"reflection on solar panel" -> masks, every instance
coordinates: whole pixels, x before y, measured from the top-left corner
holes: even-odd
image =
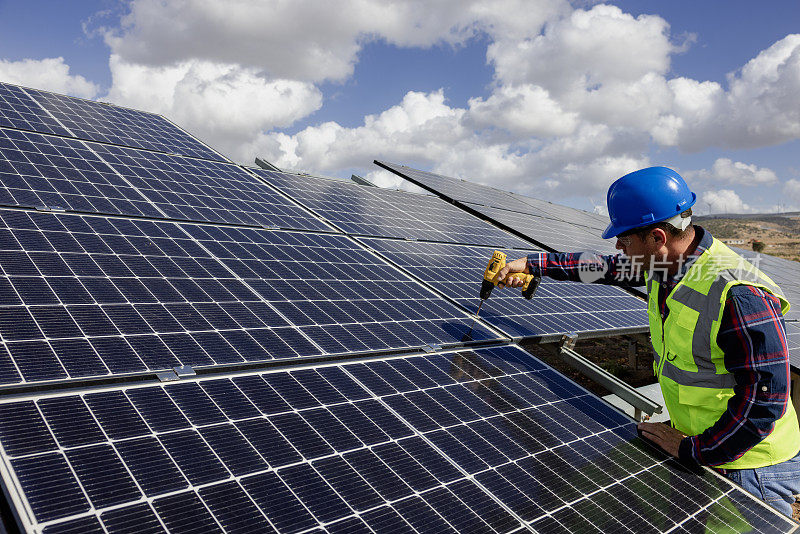
[[[596,230],[604,230],[608,223],[605,218],[599,215],[552,203],[516,193],[509,192],[467,181],[415,169],[406,166],[374,160],[376,164],[436,194],[457,202],[468,204],[473,209],[477,206],[491,207],[558,220]]]
[[[600,238],[600,231],[590,229],[558,220],[496,208],[481,206],[473,206],[477,211],[494,220],[500,224],[526,236],[530,239],[558,251],[590,251],[611,254],[617,253],[614,243]]]
[[[787,319],[796,320],[800,320],[800,263],[782,258],[766,254],[757,253],[751,250],[740,249],[732,247],[734,251],[743,256],[755,266],[769,276],[774,282],[778,284],[786,297],[793,306],[786,316]]]
[[[614,243],[600,238],[601,231],[606,226],[597,215],[513,193],[509,193],[485,186],[418,170],[399,165],[380,162],[376,159],[375,163],[444,198],[457,202],[464,208],[475,211],[494,221],[501,226],[551,250],[560,251],[589,250],[608,254],[615,253]]]
[[[800,369],[800,324],[796,321],[786,321],[786,331],[788,346],[790,365],[794,366],[795,368]]]
[[[70,135],[68,131],[61,126],[20,87],[0,82],[0,127],[8,127],[45,133],[49,133],[61,135]]]
[[[452,200],[524,212],[538,214],[545,216],[546,212],[541,212],[512,194],[498,189],[433,173],[417,170],[406,166],[390,163],[376,161],[376,164],[389,170],[436,194],[441,194]]]
[[[150,113],[135,110],[32,89],[23,89],[29,95],[70,131],[71,136],[100,142],[109,143],[221,161],[227,161],[224,157],[203,144],[161,116]],[[36,130],[51,134],[51,130]]]
[[[0,128],[0,204],[14,206],[45,207],[55,207],[77,211],[157,217],[162,216],[158,209],[122,178],[118,175],[81,141],[14,130]]]
[[[513,532],[531,527],[540,532],[570,532],[589,527],[604,532],[616,525],[635,525],[636,532],[751,530],[789,532],[794,526],[715,474],[693,475],[637,439],[634,422],[518,349],[504,347],[474,351],[398,358],[192,381],[177,384],[111,388],[101,391],[8,401],[0,404],[0,439],[5,464],[15,476],[12,494],[17,496],[28,528],[49,532],[106,528],[111,532],[167,528],[170,532],[299,532],[323,525],[329,532]]]
[[[6,210],[0,210],[0,265],[5,273],[0,279],[0,383],[28,382],[167,369],[182,365],[201,366],[325,354],[401,348],[456,342],[468,331],[470,319],[453,305],[434,295],[344,237],[260,230]],[[478,338],[499,337],[479,328]]]
[[[529,247],[529,244],[433,196],[394,191],[372,187],[368,188],[336,180],[287,174],[258,169],[252,171],[349,234],[394,237],[422,240],[476,244],[503,247]]]
[[[516,290],[495,290],[479,312],[481,319],[513,337],[522,336],[526,337],[575,332],[592,332],[612,329],[644,331],[649,327],[645,303],[617,287],[556,281],[544,278],[533,299],[527,303]],[[363,238],[358,239],[403,269],[427,283],[472,313],[477,310],[479,285],[476,281],[481,279],[487,263],[492,253],[492,249],[468,246]],[[525,252],[508,250],[509,260],[524,256]]]
[[[89,143],[88,145],[169,218],[202,221],[258,225],[297,229],[320,230],[331,230],[328,226],[310,215],[304,210],[237,166],[231,164],[186,158],[128,148]]]

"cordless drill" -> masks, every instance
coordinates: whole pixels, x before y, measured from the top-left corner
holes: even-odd
[[[475,316],[477,316],[484,301],[488,299],[492,291],[495,286],[503,287],[509,284],[512,279],[519,279],[524,281],[522,288],[522,294],[527,300],[532,298],[541,280],[541,276],[535,276],[531,274],[517,273],[509,273],[503,282],[498,281],[498,273],[506,264],[506,254],[500,251],[494,251],[491,259],[485,271],[481,286],[480,295],[481,301]]]

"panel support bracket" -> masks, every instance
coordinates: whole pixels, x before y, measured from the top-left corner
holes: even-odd
[[[640,422],[643,413],[649,416],[662,412],[663,407],[652,400],[646,397],[634,388],[574,351],[575,342],[577,338],[573,333],[563,336],[558,356],[563,362],[569,365],[596,383],[602,386],[629,404],[634,407],[634,418]]]

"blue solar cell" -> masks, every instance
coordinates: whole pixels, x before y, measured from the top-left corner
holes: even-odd
[[[201,435],[210,445],[232,473],[236,476],[244,475],[265,469],[267,464],[233,425],[225,424],[200,428],[199,431]]]
[[[0,126],[60,135],[69,135],[68,131],[55,120],[51,115],[29,96],[24,88],[0,82]]]
[[[148,503],[142,503],[108,511],[101,514],[101,519],[109,532],[118,532],[122,533],[131,532],[138,532],[144,534],[166,534],[158,519]]]
[[[207,486],[199,490],[200,496],[217,519],[226,532],[238,534],[249,534],[255,532],[271,533],[276,532],[242,488],[235,480],[211,486]]]
[[[18,456],[51,450],[55,448],[55,442],[41,415],[32,401],[24,401],[0,405],[0,439],[7,454]]]
[[[43,522],[65,517],[87,511],[90,506],[62,454],[57,452],[48,454],[15,459],[10,462],[17,474],[17,478],[37,521]]]
[[[113,439],[120,439],[149,434],[150,430],[131,403],[121,391],[95,393],[84,396],[84,400],[91,410],[106,434]]]
[[[299,532],[313,527],[318,524],[309,512],[275,473],[271,472],[243,478],[241,482],[246,491],[279,532]]]
[[[156,499],[153,503],[153,507],[170,533],[178,533],[201,532],[210,534],[223,532],[213,517],[197,495],[193,492],[185,492]]]
[[[68,450],[66,455],[81,484],[95,508],[100,508],[137,500],[141,497],[141,493],[113,448],[107,445],[99,445]]]
[[[154,437],[144,437],[120,442],[115,444],[116,449],[143,491],[149,497],[178,490],[187,487],[188,483],[164,449]]]
[[[198,433],[191,430],[184,431],[174,432],[159,435],[159,439],[191,484],[199,485],[230,478],[230,473]]]

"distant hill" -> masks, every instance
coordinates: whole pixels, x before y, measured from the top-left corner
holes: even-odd
[[[737,214],[694,216],[694,221],[708,230],[716,237],[740,248],[751,249],[753,240],[761,241],[765,243],[764,253],[800,262],[800,212],[774,214]]]

